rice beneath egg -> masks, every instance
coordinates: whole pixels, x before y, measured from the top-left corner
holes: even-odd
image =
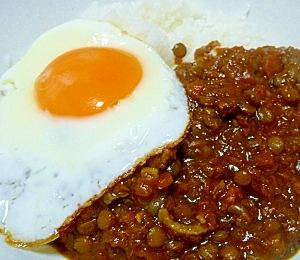
[[[81,16],[82,18],[109,22],[130,35],[144,42],[151,47],[164,59],[166,63],[172,66],[174,58],[171,49],[176,43],[181,42],[187,46],[188,50],[186,61],[192,61],[194,50],[200,46],[205,45],[209,42],[216,39],[221,42],[222,46],[231,47],[241,45],[247,48],[256,45],[256,41],[259,42],[262,36],[252,33],[253,26],[247,22],[247,17],[251,7],[246,5],[241,10],[237,10],[235,15],[228,16],[224,13],[219,11],[211,10],[205,5],[203,1],[191,0],[187,1],[185,0],[171,1],[173,0],[155,1],[139,0],[131,2],[119,2],[100,7],[95,1]]]

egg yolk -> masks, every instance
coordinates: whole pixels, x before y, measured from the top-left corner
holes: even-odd
[[[35,88],[38,105],[44,110],[48,111],[52,114],[62,116],[74,116],[79,117],[92,115],[100,112],[118,103],[118,101],[130,95],[134,90],[142,78],[142,70],[141,65],[137,59],[132,55],[124,51],[112,48],[100,47],[87,47],[73,50],[63,54],[51,62],[37,78],[35,82]]]

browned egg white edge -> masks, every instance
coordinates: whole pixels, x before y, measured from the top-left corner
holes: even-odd
[[[94,201],[100,199],[106,192],[106,191],[112,187],[122,179],[130,176],[134,172],[136,168],[145,164],[150,157],[157,155],[161,153],[166,149],[171,149],[180,144],[187,134],[189,128],[191,124],[191,113],[189,108],[189,102],[187,102],[189,117],[188,123],[185,129],[180,137],[176,140],[163,146],[154,149],[143,157],[138,159],[134,164],[131,169],[125,172],[114,181],[107,186],[101,193],[96,195],[90,199],[82,205],[79,205],[77,209],[72,216],[67,217],[63,224],[59,228],[55,230],[55,234],[53,234],[45,239],[38,240],[33,242],[26,242],[20,241],[13,239],[10,233],[4,229],[4,233],[0,228],[0,234],[3,234],[5,237],[5,242],[11,246],[18,248],[35,247],[41,246],[49,243],[53,241],[59,237],[59,232],[60,232],[68,228],[72,221],[76,219],[80,214],[82,210],[92,205]]]

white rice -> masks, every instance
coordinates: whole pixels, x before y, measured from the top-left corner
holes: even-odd
[[[110,4],[100,8],[96,2],[91,5],[82,15],[82,18],[103,21],[107,21],[131,35],[143,41],[156,50],[165,61],[172,66],[173,58],[171,50],[175,43],[182,42],[188,47],[188,54],[185,60],[191,60],[195,49],[207,44],[213,40],[217,40],[221,42],[223,46],[231,47],[237,45],[242,45],[248,48],[253,42],[254,38],[258,38],[261,36],[253,35],[251,27],[247,22],[247,16],[251,6],[246,6],[242,12],[237,12],[237,14],[229,17],[220,11],[214,11],[206,9],[201,0],[151,0],[138,0],[131,2],[121,2]]]

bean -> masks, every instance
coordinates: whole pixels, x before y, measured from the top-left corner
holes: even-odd
[[[81,237],[77,237],[74,241],[73,248],[80,253],[83,254],[89,253],[93,245],[93,243],[92,239],[86,236],[79,236]]]
[[[143,167],[141,170],[141,175],[140,179],[142,183],[147,184],[153,186],[155,186],[157,184],[158,180],[158,172],[159,172],[157,168],[149,167]]]
[[[285,86],[281,88],[281,92],[283,99],[289,103],[294,104],[300,103],[299,102],[299,94],[297,90],[293,88],[288,86]]]
[[[211,240],[215,243],[222,243],[226,241],[228,237],[229,233],[228,231],[222,230],[218,230],[217,232],[213,234]]]
[[[172,175],[172,176],[176,177],[180,174],[181,170],[181,164],[180,160],[175,160],[168,169],[168,171],[170,171]]]
[[[159,175],[158,187],[157,185],[158,189],[163,190],[168,188],[173,182],[173,178],[171,174],[172,173],[166,172],[164,172]]]
[[[219,252],[218,246],[212,243],[208,243],[204,245],[199,247],[198,252],[199,255],[201,259],[206,260],[216,260],[218,256],[218,250]]]
[[[86,208],[85,209],[85,210],[81,212],[80,217],[83,220],[89,220],[93,218],[96,218],[98,213],[97,212],[97,207],[96,207],[93,205],[90,206]]]
[[[129,194],[129,189],[126,185],[120,184],[118,185],[116,185],[112,191],[105,193],[105,194],[102,199],[105,204],[109,204],[113,202],[113,201],[118,199],[121,198],[127,197],[130,193]]]
[[[275,154],[278,155],[283,151],[284,147],[284,143],[283,139],[277,136],[273,136],[271,137],[270,137],[267,141],[269,149]]]
[[[151,185],[143,183],[144,182],[140,181],[139,182],[138,181],[134,187],[134,194],[139,197],[145,199],[151,199],[153,197],[154,191],[154,190]]]
[[[155,226],[150,229],[149,230],[147,234],[147,244],[151,247],[158,248],[156,247],[161,247],[167,240],[168,239],[166,234],[162,228],[158,226]]]
[[[273,122],[274,120],[274,114],[271,109],[270,109],[266,107],[260,107],[257,111],[257,115],[256,113],[257,118],[261,123],[265,124],[269,124]]]
[[[163,204],[165,200],[165,197],[163,196],[157,196],[155,197],[150,201],[146,207],[147,211],[153,216],[157,213],[159,209]]]
[[[289,64],[288,67],[287,65],[285,69],[287,70],[289,78],[295,81],[297,78],[299,74],[299,67],[297,66],[297,62],[296,60],[295,64]]]
[[[108,229],[113,225],[115,221],[115,217],[114,213],[111,212],[107,210],[101,210],[99,214],[97,220],[97,224],[99,228],[99,229],[104,230]]]
[[[249,185],[252,179],[250,174],[248,172],[241,170],[236,172],[235,171],[233,179],[236,184],[240,186],[245,186]]]
[[[221,255],[222,259],[227,260],[236,260],[240,258],[240,254],[238,249],[235,246],[231,245],[227,245],[229,246],[222,247],[220,251],[220,257]]]
[[[83,220],[80,218],[78,218],[76,223],[76,227],[79,233],[82,234],[88,234],[94,231],[97,226],[97,224],[96,219],[87,220]]]
[[[275,74],[273,78],[273,85],[278,88],[283,86],[285,84],[286,80],[284,76],[280,73],[276,74]]]
[[[182,57],[186,56],[187,50],[186,46],[182,43],[177,43],[177,45],[176,43],[172,49],[174,56],[178,58],[184,58]]]
[[[153,167],[143,167],[141,170],[141,176],[145,176],[143,177],[148,178],[152,179],[152,178],[157,176],[158,174],[158,169]]]

